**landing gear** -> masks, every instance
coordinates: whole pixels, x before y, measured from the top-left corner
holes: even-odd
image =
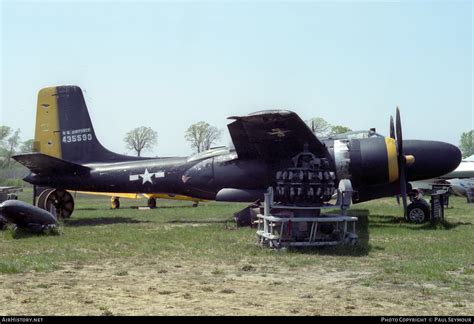
[[[410,222],[420,224],[425,222],[429,220],[430,218],[430,211],[428,203],[427,204],[425,200],[421,201],[416,201],[412,203],[407,206],[407,220]]]
[[[61,189],[46,189],[39,194],[37,201],[37,206],[50,212],[58,219],[63,218],[61,219],[69,218],[72,214],[74,210],[74,200],[72,196],[68,191]]]
[[[195,208],[196,207],[198,207],[199,202],[198,201],[194,201],[193,205],[191,206]]]
[[[119,209],[120,207],[120,202],[119,197],[111,197],[111,209]]]
[[[148,207],[152,209],[156,208],[157,202],[156,204],[156,199],[154,198],[149,198],[147,203]]]

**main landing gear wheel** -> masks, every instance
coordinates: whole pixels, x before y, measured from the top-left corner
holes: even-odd
[[[46,210],[46,206],[45,204],[47,196],[53,191],[56,189],[46,189],[42,191],[41,191],[37,199],[36,204],[38,207]]]
[[[149,198],[147,203],[149,208],[153,209],[156,208],[157,202],[156,204],[156,199],[154,198]]]
[[[119,209],[120,207],[120,201],[118,197],[112,197],[111,200],[111,209]]]
[[[55,215],[57,219],[62,219],[69,218],[72,214],[74,210],[74,200],[72,196],[68,191],[61,189],[54,189],[49,191],[45,197],[43,197],[44,200],[43,205],[43,209],[51,212]]]
[[[429,220],[430,216],[430,212],[428,206],[422,203],[418,202],[410,203],[407,207],[407,221],[414,223],[420,224],[425,222]]]

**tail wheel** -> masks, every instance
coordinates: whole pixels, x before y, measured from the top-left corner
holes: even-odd
[[[149,198],[147,203],[149,208],[156,208],[157,202],[156,204],[156,199],[154,198]]]
[[[68,191],[61,189],[55,189],[50,192],[46,197],[45,202],[45,209],[55,214],[58,219],[63,218],[63,219],[68,218],[71,216],[74,210],[74,200],[72,196]]]
[[[120,207],[120,201],[118,197],[112,197],[111,200],[111,209],[119,209]]]

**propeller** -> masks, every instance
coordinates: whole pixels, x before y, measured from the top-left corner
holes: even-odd
[[[403,148],[403,139],[401,122],[400,111],[397,105],[396,112],[395,126],[392,115],[390,118],[390,138],[396,140],[397,148],[398,179],[400,184],[400,194],[396,196],[398,205],[400,202],[400,196],[401,196],[403,204],[405,219],[407,216],[407,193],[406,170],[406,166],[409,166],[415,162],[415,157],[411,155],[404,155]]]
[[[395,128],[393,118],[394,117],[390,116],[390,138],[391,138],[395,140],[396,139],[395,134]],[[398,193],[396,196],[397,204],[400,205],[400,196]],[[397,164],[398,162],[398,155],[397,157]]]
[[[404,212],[404,217],[407,218],[407,199],[406,176],[405,168],[406,164],[406,159],[403,153],[403,139],[401,123],[400,111],[397,105],[396,112],[396,135],[398,154],[399,179],[400,185],[400,192],[402,200]],[[391,117],[391,137],[392,135],[392,130],[393,120]]]

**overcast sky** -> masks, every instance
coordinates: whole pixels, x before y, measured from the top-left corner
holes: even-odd
[[[127,153],[123,140],[125,133],[138,126],[150,126],[158,132],[158,145],[154,151],[145,153],[151,156],[183,156],[192,153],[183,133],[191,124],[203,120],[223,130],[223,137],[219,144],[227,145],[230,141],[227,128],[228,116],[245,114],[264,109],[287,109],[297,112],[303,120],[318,116],[331,123],[358,129],[376,128],[379,133],[388,134],[390,115],[400,106],[405,138],[441,140],[458,145],[461,133],[474,128],[473,97],[473,24],[473,5],[471,1],[404,2],[398,3],[370,2],[180,2],[89,2],[1,1],[1,91],[0,124],[20,129],[23,140],[33,138],[37,92],[41,87],[61,85],[79,85],[85,92],[86,101],[99,140],[108,148],[119,153]]]

